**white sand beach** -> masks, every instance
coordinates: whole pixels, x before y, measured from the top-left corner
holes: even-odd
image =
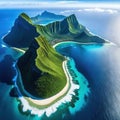
[[[69,82],[73,79],[72,78],[69,73],[67,69],[66,63],[67,65],[67,60],[66,60],[62,62],[64,63],[62,64],[64,72],[66,76],[67,82],[65,86],[60,92],[53,96],[49,98],[41,100],[33,99],[31,97],[27,97],[28,100],[29,98],[29,101],[33,102],[33,103],[41,106],[46,105],[48,105],[52,103],[61,97],[65,95],[68,91],[71,85],[70,86],[71,83]]]

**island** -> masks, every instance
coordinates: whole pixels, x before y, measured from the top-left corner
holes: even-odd
[[[45,11],[41,15],[34,18],[30,18],[27,14],[23,13],[19,15],[14,24],[10,32],[5,36],[4,35],[3,41],[12,48],[24,53],[16,62],[16,68],[18,72],[17,78],[15,82],[15,86],[17,89],[19,98],[22,104],[23,110],[24,111],[30,110],[32,113],[41,115],[45,113],[49,115],[52,111],[55,112],[57,107],[64,103],[68,102],[72,100],[72,95],[76,94],[76,90],[80,89],[80,83],[74,78],[77,76],[75,72],[77,71],[74,62],[68,57],[62,55],[56,51],[55,47],[65,42],[73,42],[81,44],[100,44],[109,43],[109,41],[105,40],[100,37],[93,34],[89,32],[89,30],[78,22],[76,16],[73,14],[67,17],[53,14]],[[42,18],[46,19],[50,16],[51,19],[60,19],[51,23],[51,22],[45,25],[36,24],[36,19],[42,19]]]

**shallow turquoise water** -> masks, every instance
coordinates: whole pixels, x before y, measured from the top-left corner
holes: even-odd
[[[74,79],[77,80],[79,82],[80,88],[78,92],[79,96],[78,94],[79,101],[78,99],[75,103],[75,107],[73,108],[70,107],[69,109],[72,114],[74,114],[78,111],[82,111],[81,110],[84,106],[85,104],[86,106],[85,96],[89,97],[90,88],[89,90],[88,86],[88,82],[86,78],[79,72],[78,71],[75,66],[75,63],[73,59],[70,60],[70,64],[72,67],[72,71],[73,69],[77,77]]]

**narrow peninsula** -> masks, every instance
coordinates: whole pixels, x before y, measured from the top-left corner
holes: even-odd
[[[55,50],[48,42],[44,37],[40,36],[38,37],[36,37],[34,43],[28,50],[18,61],[18,66],[20,70],[22,77],[23,83],[26,90],[33,95],[42,98],[47,98],[52,96],[56,94],[62,90],[66,84],[66,77],[62,67],[62,64],[65,59],[64,57],[55,51]]]

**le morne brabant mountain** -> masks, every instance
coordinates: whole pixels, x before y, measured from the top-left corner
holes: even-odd
[[[24,13],[22,13],[16,20],[11,30],[3,39],[5,43],[12,47],[22,48],[27,48],[27,49],[24,55],[19,58],[17,64],[19,69],[21,73],[23,84],[26,90],[33,95],[39,97],[43,98],[47,98],[52,96],[56,94],[63,89],[66,84],[66,77],[63,70],[62,66],[62,62],[66,59],[63,56],[56,52],[52,45],[64,41],[73,41],[85,43],[93,42],[96,43],[102,43],[106,42],[105,40],[97,36],[90,34],[88,30],[83,26],[79,24],[74,14],[64,18],[65,19],[62,18],[63,16],[53,14],[48,12],[44,12],[39,18],[39,19],[44,16],[44,19],[49,17],[54,18],[58,19],[59,17],[63,19],[64,20],[58,21],[56,21],[43,26],[43,25],[34,24],[33,21],[33,17],[32,20]]]

